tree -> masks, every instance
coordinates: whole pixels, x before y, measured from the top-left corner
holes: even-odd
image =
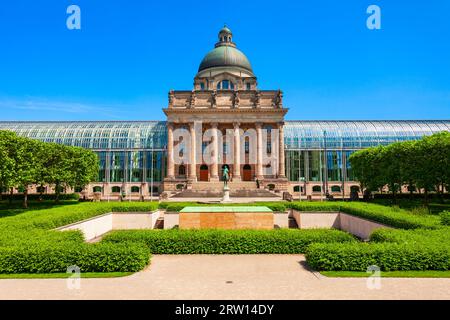
[[[37,179],[38,173],[42,168],[39,161],[37,161],[38,150],[40,147],[40,142],[38,141],[21,137],[17,137],[15,140],[15,147],[14,145],[15,153],[15,157],[13,158],[15,163],[15,181],[16,187],[22,187],[24,190],[24,194],[23,207],[26,208],[28,207],[28,189],[30,185],[35,184]]]
[[[2,196],[3,190],[9,190],[14,187],[15,183],[15,164],[13,156],[14,152],[13,148],[15,139],[17,139],[17,135],[13,132],[9,131],[0,130],[0,201]],[[10,196],[10,202],[12,199]]]

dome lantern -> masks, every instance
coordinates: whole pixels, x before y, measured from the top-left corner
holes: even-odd
[[[205,70],[210,70],[216,68],[229,68],[230,70],[241,71],[253,77],[253,71],[249,61],[245,54],[237,49],[232,37],[233,35],[230,29],[226,25],[218,32],[218,41],[215,45],[214,49],[207,53],[200,64],[198,71],[199,73]]]

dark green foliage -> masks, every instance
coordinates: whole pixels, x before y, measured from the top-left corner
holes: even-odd
[[[363,188],[371,192],[379,190],[385,186],[388,186],[390,191],[395,199],[401,185],[409,185],[411,192],[418,188],[424,190],[424,202],[428,203],[428,194],[430,191],[437,190],[441,197],[445,186],[450,184],[450,132],[443,131],[423,138],[416,141],[408,141],[395,143],[384,146],[380,146],[364,149],[356,152],[351,155],[349,159],[353,172]]]
[[[32,210],[13,216],[5,217],[0,220],[0,273],[43,273],[66,272],[67,267],[74,265],[80,267],[82,272],[133,272],[144,268],[148,263],[150,256],[150,252],[144,245],[134,244],[86,244],[80,231],[56,231],[52,229],[113,211],[152,211],[157,208],[157,203],[82,203],[39,210]]]
[[[288,204],[290,208],[300,211],[339,211],[364,218],[370,220],[398,228],[407,229],[424,228],[431,229],[439,227],[439,218],[432,216],[416,216],[405,210],[367,203],[353,202],[293,202]]]
[[[326,243],[339,242],[351,242],[356,240],[349,234],[341,231],[324,229],[298,230],[281,229],[277,230],[175,230],[136,230],[116,231],[106,236],[103,241],[111,243],[136,242],[145,244],[153,254],[259,254],[263,253],[278,254],[283,254],[304,253],[308,245],[312,243],[322,242]]]
[[[282,212],[286,211],[286,202],[256,202],[252,203],[242,203],[218,204],[214,206],[266,206],[270,209],[275,212]],[[164,209],[171,212],[179,212],[184,208],[188,206],[209,206],[212,204],[208,204],[193,202],[162,202],[159,204],[159,208]]]
[[[49,273],[66,272],[68,267],[75,265],[79,267],[82,272],[133,272],[141,270],[148,264],[150,257],[148,249],[144,246],[136,244],[92,244],[90,245],[82,243],[60,244],[51,242],[46,244],[41,243],[35,246],[25,246],[0,248],[0,273]]]
[[[375,243],[371,244],[359,243],[353,244],[313,244],[308,247],[306,254],[307,261],[310,266],[317,270],[336,270],[359,271],[367,271],[368,267],[374,265],[385,271],[400,270],[449,270],[450,266],[450,252],[447,248],[434,245],[429,245],[386,243]]]
[[[35,194],[28,194],[28,200],[31,201],[36,201],[41,200],[43,201],[56,200],[56,194],[41,194],[43,195]],[[71,193],[69,194],[60,194],[59,196],[59,200],[63,201],[74,200],[79,200],[79,194],[75,193]],[[13,194],[12,199],[14,201],[21,200],[23,199],[23,195],[21,194]],[[9,199],[10,195],[8,195]]]
[[[450,211],[445,211],[441,212],[439,216],[440,216],[441,222],[443,225],[450,226]]]

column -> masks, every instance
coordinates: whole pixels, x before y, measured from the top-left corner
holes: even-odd
[[[174,179],[174,167],[173,146],[173,123],[167,123],[168,129],[168,135],[167,156],[167,177],[170,179]]]
[[[241,179],[240,168],[241,164],[240,157],[240,131],[239,129],[240,123],[236,122],[234,124],[233,122],[234,130],[234,164],[233,181],[240,181]]]
[[[218,124],[217,122],[213,122],[212,124],[211,122],[212,132],[212,151],[211,176],[211,180],[219,181],[218,164],[218,156],[219,152],[218,139]]]
[[[190,147],[190,153],[189,174],[189,179],[194,181],[198,180],[196,178],[196,140],[195,127],[195,123],[193,122],[191,123],[190,124],[190,138],[191,142]]]
[[[257,140],[257,158],[256,175],[258,179],[262,179],[263,177],[262,156],[263,152],[262,127],[262,123],[258,122],[257,124],[256,122]]]
[[[280,178],[284,178],[286,177],[285,172],[285,162],[284,133],[284,124],[285,123],[281,122],[278,124],[279,134],[279,153],[278,162],[279,166],[278,171],[279,171],[278,176]]]

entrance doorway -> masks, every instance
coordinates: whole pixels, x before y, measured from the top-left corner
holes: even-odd
[[[204,164],[200,166],[200,174],[199,181],[208,181],[209,179],[209,173],[208,166]]]
[[[252,181],[252,178],[251,165],[247,164],[243,166],[243,181]]]

